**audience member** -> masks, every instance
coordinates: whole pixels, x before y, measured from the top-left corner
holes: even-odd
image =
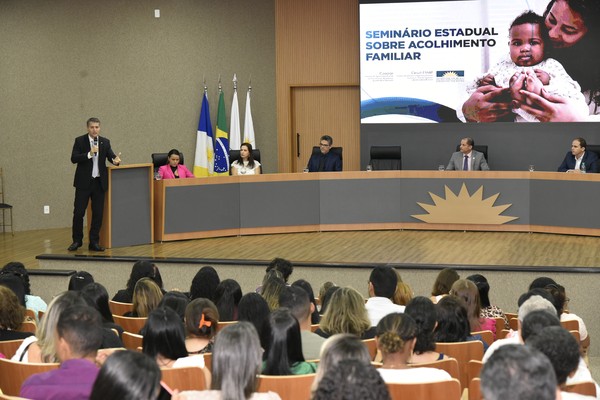
[[[454,296],[445,296],[436,304],[437,326],[434,332],[434,338],[436,342],[446,342],[451,343],[477,340],[482,341],[484,348],[484,352],[489,347],[482,339],[480,335],[471,335],[467,309],[464,301]]]
[[[261,294],[266,301],[269,306],[270,310],[273,311],[279,308],[279,296],[283,290],[286,286],[285,281],[281,277],[281,273],[275,270],[271,270],[266,274],[261,291]]]
[[[281,308],[272,312],[268,319],[263,332],[264,339],[262,342],[266,344],[263,367],[263,374],[268,375],[302,375],[316,372],[317,366],[315,363],[305,361],[302,349],[302,343],[299,324],[288,309]]]
[[[329,374],[336,369],[340,361],[347,360],[356,360],[366,365],[371,365],[371,357],[366,346],[357,336],[350,334],[336,334],[327,339],[324,343],[321,349],[319,367],[312,385],[311,390],[314,394],[320,381],[324,376]]]
[[[498,307],[490,303],[489,294],[490,287],[488,281],[483,275],[479,274],[475,274],[467,277],[468,280],[473,282],[477,287],[481,304],[481,309],[480,318],[489,318],[491,319],[499,317],[504,319],[505,323],[505,328],[509,330],[509,323],[508,319],[502,310]]]
[[[417,332],[417,326],[411,316],[398,313],[392,313],[384,317],[377,326],[377,334],[376,338],[377,346],[382,355],[382,366],[378,370],[382,377],[386,383],[420,383],[451,379],[450,375],[445,371],[435,368],[409,368],[409,362],[413,354],[413,350],[415,345]]]
[[[150,312],[158,307],[158,305],[162,299],[163,294],[158,285],[150,278],[141,278],[136,284],[134,289],[132,310],[123,315],[127,317],[147,317]]]
[[[305,359],[310,360],[314,360],[319,358],[320,351],[321,347],[325,340],[324,338],[316,334],[311,331],[311,315],[314,310],[314,305],[309,301],[309,297],[305,290],[300,287],[291,286],[285,288],[280,295],[279,300],[280,307],[288,308],[291,313],[299,322],[301,337],[303,354]]]
[[[397,284],[397,276],[393,268],[386,266],[378,266],[371,271],[368,286],[369,298],[365,305],[372,326],[376,326],[383,317],[391,313],[403,313],[405,307],[395,304],[391,300],[396,290]]]
[[[257,393],[258,377],[260,373],[262,352],[258,336],[252,324],[241,321],[240,322],[226,327],[221,331],[216,339],[212,362],[212,368],[213,376],[209,391],[182,392],[180,397],[184,399],[213,400],[280,400],[279,394],[272,392]]]
[[[89,273],[85,271],[79,271],[72,275],[71,276],[69,281],[68,290],[79,291],[87,285],[94,282],[93,276]]]
[[[0,270],[0,274],[11,272],[19,277],[22,281],[25,293],[25,307],[34,311],[37,320],[38,312],[46,312],[47,308],[46,302],[39,296],[32,295],[30,283],[29,274],[23,263],[19,262],[9,262]]]
[[[300,279],[293,282],[292,286],[300,287],[306,291],[309,297],[310,303],[314,306],[314,310],[311,314],[311,324],[316,325],[314,324],[319,324],[320,320],[320,316],[317,305],[313,290],[311,284],[307,281],[303,279]]]
[[[547,286],[551,284],[557,284],[557,282],[553,279],[549,277],[538,277],[532,281],[529,287],[529,290],[536,289],[543,289]]]
[[[312,397],[313,400],[329,400],[333,399],[352,400],[382,400],[391,399],[385,383],[375,367],[371,365],[367,365],[357,360],[343,360],[338,363],[338,367],[326,375],[321,379],[317,388]]]
[[[87,285],[81,289],[81,293],[88,304],[99,312],[103,319],[103,326],[109,329],[114,329],[118,331],[120,338],[123,332],[123,328],[115,323],[109,307],[109,296],[107,290],[103,285],[94,282]]]
[[[214,302],[218,310],[221,323],[222,322],[233,321],[237,321],[238,317],[238,305],[242,296],[242,291],[238,282],[232,279],[225,279],[219,283],[215,291],[215,298]]]
[[[239,321],[246,321],[252,323],[260,337],[262,338],[262,331],[268,317],[269,317],[270,311],[268,304],[260,294],[256,293],[246,293],[241,299],[238,306]]]
[[[160,392],[160,386],[161,372],[158,366],[154,360],[148,356],[142,353],[131,351],[116,351],[104,362],[94,383],[91,394],[90,400],[122,399],[135,400],[158,400]]]
[[[471,332],[486,330],[492,331],[495,339],[496,331],[495,320],[493,319],[480,317],[481,311],[481,305],[479,297],[479,292],[476,285],[469,280],[463,279],[459,279],[453,284],[449,294],[452,296],[456,296],[464,301],[467,307],[470,329]]]
[[[30,376],[21,387],[20,396],[32,399],[85,399],[89,398],[98,373],[98,368],[95,363],[97,352],[102,342],[102,334],[101,317],[96,310],[88,306],[73,306],[67,308],[61,314],[56,325],[56,333],[57,340],[56,351],[61,364],[59,369]]]
[[[352,288],[346,287],[335,291],[331,297],[326,312],[323,316],[319,328],[314,332],[326,338],[339,333],[351,333],[363,339],[371,339],[375,337],[375,327],[372,327],[368,315],[362,295]]]
[[[23,339],[34,335],[29,332],[19,332],[18,330],[25,319],[25,309],[19,302],[17,297],[11,289],[0,285],[0,341]]]
[[[342,171],[342,162],[339,155],[330,151],[332,147],[333,141],[332,137],[328,135],[323,135],[320,139],[320,153],[312,154],[308,162],[307,167],[309,172],[321,172]]]
[[[391,299],[393,303],[401,306],[405,306],[411,301],[414,296],[414,293],[411,287],[407,283],[400,281],[398,281],[394,295]]]
[[[431,295],[431,299],[435,305],[440,299],[448,294],[454,282],[461,278],[454,269],[446,268],[441,270],[436,279],[433,285]]]
[[[180,317],[183,322],[184,320],[186,308],[190,301],[189,297],[183,293],[179,291],[170,291],[165,293],[157,307],[168,307],[175,311]]]
[[[543,353],[550,361],[556,376],[558,387],[565,385],[568,377],[574,375],[579,365],[580,359],[580,353],[579,344],[570,332],[560,326],[554,326],[550,327],[546,327],[536,334],[528,338],[526,342],[527,347],[531,347]],[[566,392],[562,392],[562,399],[594,399],[594,397],[575,395]]]
[[[326,290],[325,294],[321,297],[321,305],[320,314],[321,316],[325,314],[330,300],[333,295],[337,290],[341,289],[341,287],[337,286],[334,285]]]
[[[437,319],[436,308],[432,301],[428,298],[423,296],[417,296],[406,306],[405,313],[411,316],[415,322],[417,330],[416,335],[416,342],[414,347],[412,356],[409,362],[413,364],[428,363],[449,358],[442,353],[436,352],[436,343],[434,339],[434,330],[437,324]]]
[[[210,373],[205,367],[203,354],[188,356],[185,341],[185,333],[183,324],[176,313],[169,308],[158,308],[151,312],[142,331],[143,338],[142,343],[142,352],[155,359],[160,368],[167,368],[188,367],[193,366],[202,368],[207,384],[210,385]]]
[[[547,357],[535,349],[519,345],[506,345],[496,351],[484,366],[481,372],[481,391],[485,400],[504,400],[508,399],[515,400],[554,400],[558,398],[556,377],[551,364]]]
[[[269,264],[266,270],[268,272],[274,269],[281,272],[283,279],[287,284],[289,278],[293,272],[293,264],[289,260],[282,258],[274,258]]]
[[[140,279],[145,278],[150,278],[157,284],[162,292],[163,286],[162,278],[158,269],[155,264],[145,260],[141,260],[134,263],[125,289],[120,290],[113,296],[112,300],[117,302],[132,303],[133,301],[133,294],[135,286]]]
[[[547,327],[556,326],[560,327],[561,325],[559,320],[555,315],[548,312],[544,310],[537,310],[529,313],[523,320],[521,324],[521,328],[520,332],[521,342],[525,342],[531,337],[535,335],[540,332]]]
[[[211,266],[204,266],[197,272],[192,281],[190,292],[190,299],[193,300],[197,298],[205,298],[214,302],[215,300],[215,291],[220,282],[219,276],[216,270]]]
[[[7,273],[0,275],[0,286],[6,287],[14,293],[17,297],[18,301],[21,306],[25,308],[25,291],[23,283],[21,279],[16,275],[12,273]]]
[[[565,288],[561,285],[557,284],[549,284],[544,289],[550,293],[554,299],[553,303],[555,306],[561,322],[570,321],[578,321],[578,330],[580,334],[580,338],[582,347],[587,348],[590,342],[587,328],[585,323],[578,315],[568,312],[566,308],[571,300],[567,297]]]
[[[323,300],[328,289],[337,286],[336,284],[330,281],[326,281],[328,282],[323,283],[319,289],[319,297],[318,295],[319,302],[319,306],[321,306],[323,302]],[[320,307],[319,310],[320,312]]]
[[[213,302],[207,299],[201,298],[197,298],[189,303],[185,311],[185,322],[186,334],[185,345],[189,355],[208,353],[212,352],[215,338],[219,322],[219,314],[217,309]]]

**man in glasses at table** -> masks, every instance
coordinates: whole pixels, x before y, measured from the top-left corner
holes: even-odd
[[[308,163],[308,168],[309,172],[313,172],[342,171],[342,163],[339,155],[330,151],[333,141],[332,137],[328,135],[323,135],[320,139],[320,152],[312,155]]]

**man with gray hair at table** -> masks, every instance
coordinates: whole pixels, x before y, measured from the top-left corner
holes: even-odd
[[[478,170],[489,171],[490,169],[483,153],[473,150],[474,141],[471,137],[466,137],[461,140],[458,152],[453,153],[446,169],[449,170],[476,171]]]

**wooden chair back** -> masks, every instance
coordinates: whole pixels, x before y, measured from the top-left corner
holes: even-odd
[[[438,342],[436,345],[436,351],[444,354],[457,360],[459,367],[460,379],[461,387],[466,388],[469,383],[467,373],[467,365],[470,360],[477,360],[481,361],[483,357],[483,343],[480,341],[467,341],[469,342],[445,343]]]
[[[141,348],[142,346],[143,340],[143,336],[138,334],[131,333],[126,331],[124,331],[122,335],[122,341],[125,348],[129,350],[137,351],[138,347]]]
[[[504,329],[498,332],[497,331],[497,336],[496,338],[497,340],[506,338],[510,332],[510,330]]]
[[[204,373],[200,367],[184,367],[180,368],[161,368],[162,381],[164,381],[168,386],[174,390],[176,389],[180,391],[189,390],[195,390],[202,391],[207,389]]]
[[[513,313],[505,312],[505,314],[507,318],[509,321],[514,318],[518,318],[518,313]]]
[[[271,391],[279,394],[279,395],[282,400],[305,400],[311,398],[311,385],[315,378],[315,374],[309,374],[305,375],[273,376],[263,375],[259,375],[259,379],[257,392],[266,392]]]
[[[0,353],[4,354],[8,360],[9,359],[12,358],[22,343],[24,339],[18,339],[16,340],[0,341]]]
[[[361,341],[364,343],[368,350],[372,361],[376,359],[375,358],[377,354],[377,347],[375,339],[366,339]]]
[[[412,364],[408,365],[412,368],[426,367],[433,368],[437,368],[446,371],[451,377],[455,379],[460,380],[460,376],[458,363],[456,359],[452,358],[447,358],[449,359],[445,359],[428,363]]]
[[[118,302],[111,300],[109,300],[109,308],[112,314],[114,315],[118,315],[122,316],[126,313],[130,311],[133,311],[133,304],[131,303]]]
[[[468,389],[468,400],[482,400],[481,385],[481,383],[480,378],[475,378],[470,381]]]
[[[566,385],[561,388],[561,390],[566,392],[575,393],[586,396],[596,397],[596,386],[594,382],[590,381],[588,382],[582,382]]]
[[[207,368],[212,374],[212,353],[205,353],[203,354],[204,358],[205,368]]]
[[[509,320],[509,324],[511,330],[516,331],[518,330],[518,319],[516,318],[511,318]]]
[[[500,317],[495,317],[496,325],[496,333],[500,332],[500,331],[508,328],[510,327],[506,325],[504,318]]]
[[[18,396],[22,385],[28,377],[34,374],[45,372],[59,368],[59,363],[26,363],[16,362],[6,359],[0,359],[0,388],[5,395]]]
[[[321,324],[312,324],[311,327],[311,332],[315,333],[314,332],[319,329],[320,325]]]
[[[237,323],[239,321],[229,321],[223,322],[219,321],[217,328],[217,333],[219,332],[226,327]]]
[[[28,309],[26,309],[25,312],[26,316],[31,318],[32,320],[36,320],[37,318],[35,317],[37,317],[34,310]]]
[[[24,321],[21,325],[18,331],[23,332],[29,332],[34,333],[36,332],[37,326],[35,322],[31,321]]]
[[[483,367],[483,362],[478,360],[470,360],[467,365],[467,373],[468,381],[470,382],[475,378],[479,378],[480,376],[481,371]]]
[[[577,343],[580,343],[580,335],[579,331],[573,330],[568,331],[570,332],[577,341]]]
[[[146,317],[126,317],[114,314],[113,315],[114,322],[123,328],[123,330],[132,333],[139,334],[139,333],[145,324],[147,319]]]
[[[494,335],[492,331],[490,330],[481,330],[483,331],[479,331],[471,332],[471,335],[479,335],[481,336],[483,341],[489,346],[494,342]]]
[[[414,400],[457,400],[461,399],[461,389],[460,382],[455,379],[445,381],[439,381],[427,383],[404,384],[394,383],[388,383],[386,384],[392,400],[403,400],[407,399]]]
[[[570,331],[579,331],[579,324],[577,320],[569,320],[565,321],[561,321],[561,326]]]
[[[40,310],[39,312],[38,310],[38,319],[40,322],[45,314],[45,312]]]

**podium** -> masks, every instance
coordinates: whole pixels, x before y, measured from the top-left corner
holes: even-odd
[[[100,233],[100,245],[107,248],[122,247],[143,244],[150,244],[154,242],[153,193],[153,163],[116,166],[108,167],[109,188],[105,194],[103,221]],[[88,206],[87,214],[88,230],[91,222],[91,207]]]

